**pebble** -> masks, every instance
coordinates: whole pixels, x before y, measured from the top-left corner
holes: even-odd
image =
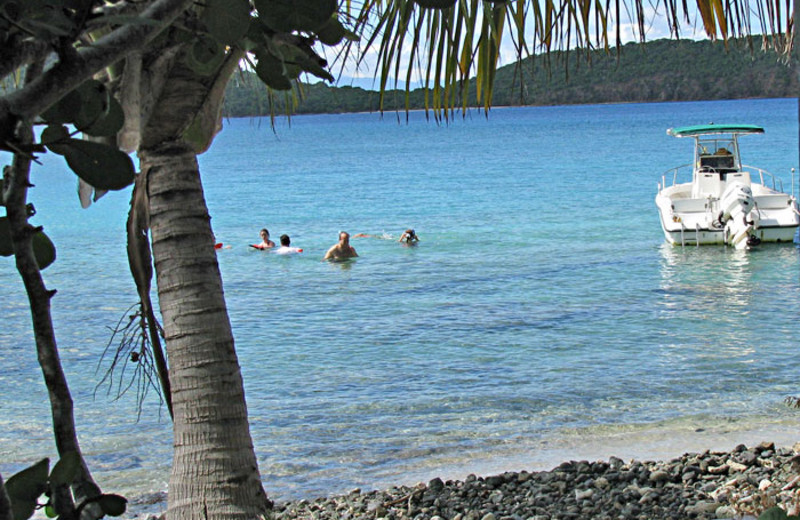
[[[797,465],[800,459],[792,449],[778,449],[770,442],[751,448],[741,445],[730,452],[710,452],[686,454],[670,461],[625,461],[613,456],[607,461],[572,461],[563,463],[551,471],[508,473],[484,477],[471,475],[461,481],[436,479],[413,486],[398,486],[382,491],[355,490],[347,495],[274,504],[274,520],[314,519],[319,520],[468,520],[561,520],[590,518],[597,520],[650,520],[755,518],[760,511],[759,504],[774,503],[788,507],[800,482]]]

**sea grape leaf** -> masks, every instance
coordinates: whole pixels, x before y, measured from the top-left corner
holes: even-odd
[[[200,36],[194,43],[187,54],[187,65],[195,72],[202,75],[212,75],[223,61],[225,56],[223,46],[213,38]]]
[[[103,84],[96,80],[88,80],[81,85],[78,89],[81,96],[81,105],[74,121],[75,127],[81,131],[85,131],[104,117],[109,110],[111,94]]]
[[[13,250],[10,227],[10,223],[7,217],[0,217],[0,256],[9,256],[13,255]]]
[[[66,143],[60,146],[66,146],[64,155],[70,168],[81,178],[97,190],[119,190],[131,184],[134,180],[135,170],[132,160],[128,155],[116,148],[99,143],[76,139],[71,139]]]
[[[327,22],[337,9],[337,0],[255,0],[255,6],[264,23],[277,32],[308,31],[315,31]]]
[[[54,244],[44,232],[40,231],[32,236],[32,245],[35,259],[40,270],[43,270],[53,263],[56,259],[56,250]]]
[[[222,44],[232,45],[239,41],[247,33],[250,22],[250,6],[246,0],[208,0],[202,15],[202,19],[211,35]]]
[[[291,90],[291,82],[284,74],[282,61],[268,53],[262,53],[259,56],[255,71],[259,78],[269,87],[276,90]]]
[[[66,149],[65,143],[68,143],[71,138],[69,132],[65,126],[60,124],[49,124],[42,132],[40,140],[42,144],[48,147],[53,152],[60,155],[65,155],[67,147]]]
[[[61,124],[74,123],[77,127],[79,121],[86,123],[87,119],[94,119],[102,109],[107,94],[103,85],[97,80],[88,80],[67,94],[43,113],[42,118],[50,124]]]
[[[26,520],[33,515],[37,505],[37,500],[47,489],[47,484],[49,468],[49,459],[45,458],[30,467],[23,470],[10,477],[5,483],[5,487],[11,503],[15,520]]]
[[[317,29],[316,34],[321,43],[331,46],[339,44],[348,32],[338,19],[339,18],[335,15],[324,24]]]
[[[285,45],[281,47],[286,62],[298,66],[305,71],[323,79],[333,82],[336,79],[314,59],[301,49],[297,47],[289,45]]]
[[[78,87],[68,93],[52,106],[42,113],[41,118],[51,124],[63,124],[72,123],[76,118],[82,103],[82,96]]]
[[[100,498],[98,503],[105,514],[112,516],[120,516],[125,513],[126,509],[127,499],[119,495],[111,494],[103,494]]]
[[[74,481],[80,467],[80,455],[75,451],[70,451],[63,454],[53,467],[50,476],[50,480],[51,484],[56,486],[61,485],[69,485]]]
[[[97,137],[104,137],[115,136],[122,128],[124,124],[124,112],[121,105],[113,96],[109,96],[107,110],[101,114],[101,116],[85,127],[78,127],[83,133]]]

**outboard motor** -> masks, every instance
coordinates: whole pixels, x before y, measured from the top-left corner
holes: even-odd
[[[740,182],[733,182],[727,186],[720,198],[720,204],[721,214],[719,219],[722,224],[726,224],[729,219],[738,217],[740,214],[745,215],[749,213],[754,207],[754,201],[751,189],[750,187]]]
[[[718,223],[723,226],[727,244],[734,246],[738,249],[745,249],[755,242],[748,238],[755,224],[753,220],[748,221],[747,216],[755,206],[751,188],[741,182],[734,182],[727,186],[720,199],[720,213],[718,217]]]

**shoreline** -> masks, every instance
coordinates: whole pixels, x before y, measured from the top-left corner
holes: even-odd
[[[727,452],[717,451],[689,452],[667,461],[624,461],[617,457],[593,462],[582,460],[564,462],[549,471],[531,472],[527,471],[507,472],[484,477],[469,475],[463,480],[443,480],[437,477],[414,486],[395,486],[379,491],[363,492],[358,488],[345,495],[275,504],[272,517],[278,520],[332,520],[337,519],[360,520],[517,520],[626,519],[653,520],[753,518],[768,508],[778,505],[796,515],[800,500],[800,444],[793,448],[777,447],[771,442],[763,442],[755,446],[739,445]]]
[[[800,495],[800,478],[788,490],[780,491],[800,474],[800,464],[793,468],[791,463],[800,447],[800,430],[793,421],[784,420],[766,424],[761,428],[738,421],[702,428],[664,424],[642,430],[628,431],[624,428],[615,428],[603,436],[585,436],[579,431],[557,441],[543,441],[540,451],[528,454],[486,458],[448,466],[397,472],[374,479],[369,485],[323,494],[285,499],[275,498],[269,493],[269,482],[264,482],[268,495],[274,502],[275,520],[324,519],[374,520],[378,519],[451,520],[483,520],[490,511],[487,504],[473,506],[471,510],[486,510],[478,517],[453,512],[459,503],[450,505],[452,515],[423,513],[420,509],[413,517],[408,515],[408,498],[430,496],[432,487],[439,493],[455,496],[459,490],[472,489],[490,496],[500,481],[507,489],[503,496],[519,498],[530,493],[530,489],[516,489],[542,481],[565,482],[567,487],[540,491],[559,507],[578,507],[577,502],[566,506],[564,501],[593,489],[591,494],[607,491],[590,486],[577,486],[563,479],[580,466],[592,477],[577,483],[601,480],[612,466],[628,475],[624,486],[609,486],[624,495],[628,491],[627,503],[636,504],[653,489],[664,495],[663,487],[676,496],[662,497],[660,509],[648,509],[645,516],[616,516],[612,518],[639,518],[651,520],[662,518],[738,518],[727,499],[732,495],[752,495],[765,480],[770,481],[769,492]],[[151,493],[132,498],[128,510],[132,517],[150,520],[166,512],[166,493]],[[740,470],[700,474],[687,488],[683,478],[687,468],[698,467],[698,456],[705,459],[704,467],[718,468],[727,464]],[[515,516],[495,510],[495,520],[582,518],[607,518],[597,511],[591,516],[559,516],[558,511],[530,516]],[[406,514],[395,513],[387,516],[376,516],[376,504],[394,502],[406,497]],[[665,471],[671,476],[662,482],[650,482],[650,475]],[[695,514],[691,506],[706,508],[704,514]],[[747,467],[740,467],[743,452]],[[760,455],[769,451],[775,453],[765,458]],[[677,516],[669,516],[674,511],[681,511]]]
[[[553,432],[544,439],[524,445],[511,445],[506,449],[498,448],[464,461],[440,461],[430,467],[395,467],[383,474],[373,475],[368,485],[353,485],[365,489],[385,489],[396,485],[411,486],[437,478],[445,480],[463,480],[470,475],[493,475],[511,471],[543,472],[550,471],[566,461],[577,460],[600,461],[615,457],[623,460],[666,461],[687,452],[727,452],[739,445],[755,446],[766,441],[787,449],[800,441],[800,426],[791,413],[781,418],[753,417],[729,420],[698,417],[643,425],[615,425],[600,429],[595,427]],[[291,497],[285,499],[278,497],[279,502],[300,500],[307,497]],[[327,494],[334,495],[345,493],[350,489],[339,489]]]

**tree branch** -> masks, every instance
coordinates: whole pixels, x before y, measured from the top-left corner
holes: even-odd
[[[88,47],[82,48],[74,59],[58,63],[33,82],[5,97],[6,106],[0,106],[0,136],[6,132],[3,126],[9,114],[15,118],[29,119],[41,113],[99,70],[119,60],[132,51],[141,48],[167,27],[192,4],[192,0],[158,0],[142,13],[142,17],[150,22],[125,25],[115,30]]]
[[[26,40],[21,42],[9,42],[0,48],[0,78],[4,78],[23,66],[42,60],[52,51],[47,43],[40,41],[30,41]]]

